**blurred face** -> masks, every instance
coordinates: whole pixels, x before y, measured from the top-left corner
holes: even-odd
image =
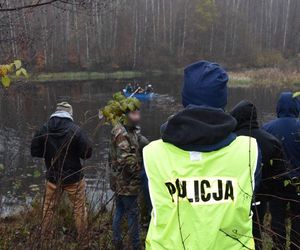
[[[139,124],[141,119],[141,115],[139,110],[135,110],[137,111],[132,111],[128,113],[128,119],[131,124],[134,125],[134,126]]]

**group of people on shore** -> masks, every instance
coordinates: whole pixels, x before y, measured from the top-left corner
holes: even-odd
[[[246,100],[241,101],[230,112],[226,112],[228,74],[220,65],[206,61],[199,61],[185,68],[182,95],[183,109],[169,118],[161,127],[161,139],[150,142],[142,135],[139,125],[141,118],[140,109],[123,111],[126,118],[112,128],[110,139],[109,157],[111,189],[115,192],[115,209],[112,223],[113,237],[113,245],[115,249],[125,249],[122,240],[121,228],[122,219],[126,216],[132,249],[144,249],[140,237],[140,230],[138,196],[143,193],[151,219],[145,244],[147,249],[155,250],[164,249],[234,249],[263,249],[263,232],[272,236],[274,249],[300,249],[300,122],[298,118],[300,110],[300,102],[297,94],[286,92],[281,93],[277,106],[277,118],[260,127],[255,104]],[[57,108],[48,121],[34,136],[31,147],[31,156],[44,158],[47,170],[42,229],[43,235],[51,236],[51,224],[55,209],[63,192],[67,193],[74,207],[74,214],[79,240],[86,247],[87,218],[85,198],[85,183],[80,160],[89,158],[92,154],[92,145],[80,127],[73,122],[73,108],[68,102],[57,103]],[[287,240],[286,217],[288,207],[291,227],[290,240]],[[266,226],[264,222],[267,211],[271,214],[271,227]]]

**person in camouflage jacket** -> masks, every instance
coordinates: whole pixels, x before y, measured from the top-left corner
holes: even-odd
[[[140,173],[141,167],[139,163],[140,154],[139,149],[139,140],[136,128],[130,127],[126,127],[122,124],[118,124],[112,129],[111,136],[110,154],[111,174],[111,189],[118,195],[123,195],[127,196],[138,195],[140,188]]]
[[[143,139],[139,131],[138,124],[140,120],[140,111],[138,110],[127,112],[126,117],[126,121],[124,123],[119,123],[113,127],[111,134],[110,151],[109,157],[111,170],[110,179],[111,188],[115,193],[116,207],[113,220],[113,243],[116,249],[123,249],[121,230],[121,222],[124,215],[127,216],[129,231],[133,249],[141,249],[141,246],[139,232],[139,213],[137,200],[139,192],[141,191],[141,161],[140,144]]]

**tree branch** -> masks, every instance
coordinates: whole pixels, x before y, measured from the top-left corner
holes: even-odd
[[[35,4],[31,4],[17,7],[7,8],[2,8],[1,4],[0,6],[0,12],[5,12],[16,11],[20,11],[20,10],[32,8],[39,7],[46,5],[47,5],[60,1],[58,0],[49,0],[45,2],[40,3],[42,2],[38,1],[39,2]]]

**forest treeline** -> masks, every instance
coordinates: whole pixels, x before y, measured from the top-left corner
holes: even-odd
[[[58,0],[43,6],[20,9],[15,7],[29,5],[33,0],[0,0],[0,55],[1,61],[8,61],[14,58],[20,59],[33,70],[42,71],[90,70],[169,69],[181,67],[197,59],[203,58],[217,61],[223,63],[229,67],[263,67],[283,64],[287,59],[295,65],[300,65],[299,53],[300,49],[300,0],[68,0],[62,1]],[[13,11],[1,11],[1,8],[8,10],[18,9]]]

